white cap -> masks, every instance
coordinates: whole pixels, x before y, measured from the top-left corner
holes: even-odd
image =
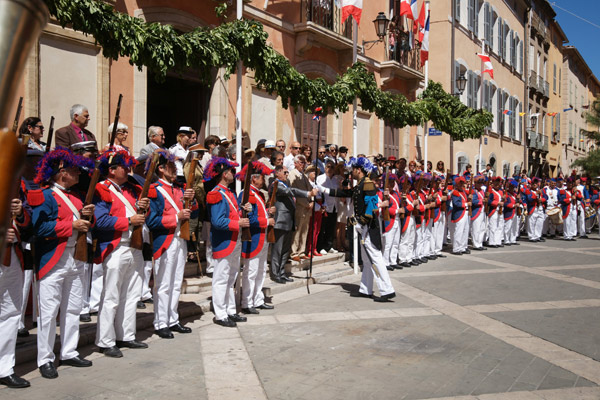
[[[180,126],[177,133],[192,134],[196,132],[190,127],[186,126],[185,126]]]
[[[229,141],[226,136],[219,136],[220,142],[222,143],[229,142]]]
[[[272,140],[267,140],[265,143],[264,147],[265,149],[272,148],[276,148],[276,142]]]

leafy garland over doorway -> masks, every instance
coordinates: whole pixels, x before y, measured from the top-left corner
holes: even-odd
[[[260,22],[249,20],[237,20],[225,23],[211,29],[200,27],[180,35],[172,26],[158,23],[147,23],[142,20],[114,10],[113,6],[99,0],[44,0],[48,6],[51,14],[60,24],[93,36],[102,47],[104,56],[115,60],[121,57],[128,57],[131,64],[140,67],[144,66],[159,78],[164,78],[168,70],[196,69],[208,82],[212,68],[224,68],[227,78],[234,72],[238,60],[242,60],[245,67],[253,70],[256,83],[270,94],[276,93],[281,97],[283,108],[302,106],[305,110],[313,110],[317,105],[330,112],[346,112],[356,96],[360,99],[362,109],[374,113],[392,126],[400,128],[409,125],[420,125],[431,120],[435,127],[447,133],[456,141],[480,137],[485,129],[493,120],[493,115],[486,110],[475,110],[466,106],[457,98],[445,92],[440,84],[430,81],[428,87],[417,101],[409,102],[404,96],[382,91],[378,87],[373,73],[368,72],[364,64],[358,63],[351,67],[331,85],[321,78],[310,79],[293,68],[287,59],[267,44],[268,35]]]

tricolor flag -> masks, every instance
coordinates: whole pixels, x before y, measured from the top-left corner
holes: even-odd
[[[412,19],[414,21],[418,20],[417,19],[417,15],[418,9],[417,0],[402,0],[400,6],[400,16],[405,15],[408,19]]]
[[[425,25],[425,29],[421,45],[421,66],[425,65],[425,63],[428,59],[429,49],[429,30],[430,18],[428,15],[426,21]]]
[[[512,111],[510,110],[504,110],[503,113],[505,115],[512,115]]]
[[[319,121],[321,117],[322,107],[317,107],[314,111],[313,120]]]
[[[358,25],[360,24],[360,20],[362,12],[363,0],[342,0],[342,12],[341,23],[343,24],[350,15],[355,19]]]
[[[482,74],[487,72],[492,79],[494,79],[493,72],[493,66],[492,64],[489,56],[485,54],[477,54],[482,61],[483,66],[482,70]]]
[[[423,2],[418,18],[418,22],[419,26],[423,27],[425,26],[426,16],[425,6],[425,2]]]
[[[422,9],[423,17],[423,23],[419,31],[418,37],[418,41],[422,43],[424,38],[425,32],[425,23],[424,8],[424,4]],[[419,23],[420,25],[421,16],[419,16]],[[415,25],[416,27],[416,22]]]
[[[558,112],[551,112],[553,113],[549,113],[546,115],[553,117],[558,114],[556,113]]]
[[[573,110],[573,107],[568,108],[564,109],[563,108],[563,112],[565,112]]]

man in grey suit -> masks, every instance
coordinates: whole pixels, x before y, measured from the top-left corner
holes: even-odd
[[[318,192],[316,188],[309,191],[302,190],[290,187],[289,183],[287,179],[289,172],[285,166],[281,165],[275,167],[275,178],[278,183],[275,206],[276,207],[274,231],[275,235],[275,242],[272,249],[271,256],[271,266],[272,280],[278,283],[292,282],[294,280],[285,275],[285,264],[290,254],[291,246],[295,228],[296,197],[303,198],[314,197]],[[268,191],[272,195],[273,184]]]
[[[163,147],[165,141],[163,128],[158,126],[150,126],[148,129],[148,138],[150,142],[140,150],[140,157],[145,156],[150,156],[155,150]]]
[[[305,254],[306,241],[308,235],[311,212],[313,205],[308,199],[299,197],[296,202],[295,220],[297,224],[296,231],[293,240],[291,251],[291,259],[298,262],[302,259],[309,259]],[[313,187],[304,172],[306,164],[306,159],[304,155],[299,154],[294,157],[295,170],[289,171],[289,177],[290,187],[306,191],[310,191]]]

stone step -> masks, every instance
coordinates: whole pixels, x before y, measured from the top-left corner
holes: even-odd
[[[182,293],[191,294],[199,293],[205,290],[210,290],[212,283],[210,276],[205,275],[201,276],[196,273],[193,274],[187,275],[186,274],[182,286]],[[329,254],[322,256],[313,258],[313,275],[319,270],[326,266],[331,265],[344,264],[345,253],[338,253],[336,254]],[[303,271],[310,266],[309,260],[301,260],[300,262],[292,261],[285,264],[287,274],[292,274]],[[193,262],[194,272],[196,272],[197,263]],[[190,263],[186,264],[186,270],[187,270]]]

